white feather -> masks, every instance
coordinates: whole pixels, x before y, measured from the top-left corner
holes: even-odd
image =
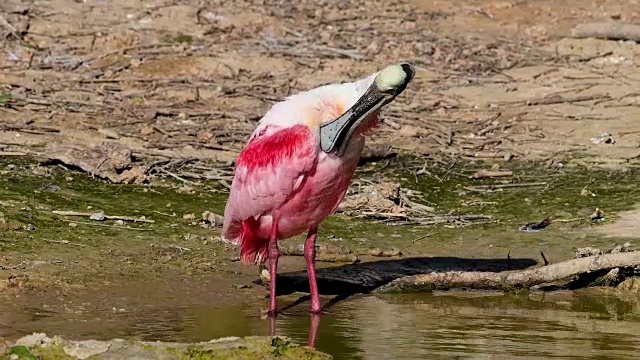
[[[275,104],[268,110],[260,121],[251,138],[264,131],[265,136],[280,129],[304,123],[308,124],[313,122],[318,117],[323,121],[327,121],[333,119],[327,117],[328,113],[323,115],[324,104],[340,104],[345,110],[349,108],[364,94],[367,89],[374,81],[379,71],[364,78],[351,82],[325,85],[289,96],[284,100]]]

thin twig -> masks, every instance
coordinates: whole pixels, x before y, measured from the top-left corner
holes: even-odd
[[[89,246],[85,244],[75,243],[71,242],[67,240],[51,240],[45,239],[44,241],[61,244],[77,246],[83,247],[87,247]]]
[[[121,216],[109,215],[103,214],[104,219],[117,220],[136,222],[154,223],[154,220],[147,219],[143,217],[127,216]],[[67,216],[75,216],[90,217],[96,213],[87,212],[67,211],[63,211],[55,210],[51,212],[58,215]]]

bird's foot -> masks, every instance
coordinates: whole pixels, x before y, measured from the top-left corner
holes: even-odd
[[[310,309],[310,313],[313,314],[318,315],[325,314],[325,310],[320,307],[311,307]]]
[[[322,308],[318,310],[311,309],[309,312],[311,316],[320,315],[329,315],[336,314],[328,307],[326,308]]]
[[[286,317],[286,315],[283,311],[279,310],[271,310],[261,309],[260,312],[260,318],[263,320],[267,319],[276,318],[280,316]]]

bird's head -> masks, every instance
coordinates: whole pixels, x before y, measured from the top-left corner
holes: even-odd
[[[322,150],[327,153],[336,152],[337,156],[341,156],[345,153],[347,145],[351,137],[355,134],[362,123],[372,115],[380,111],[382,107],[394,100],[396,96],[403,92],[408,84],[413,79],[415,72],[413,66],[407,63],[388,66],[379,72],[356,83],[356,88],[362,87],[364,91],[352,107],[337,118],[323,123],[320,127],[320,145]]]

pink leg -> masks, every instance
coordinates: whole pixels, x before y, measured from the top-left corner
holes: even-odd
[[[268,314],[270,316],[277,316],[276,288],[277,265],[280,254],[277,242],[277,217],[273,215],[273,220],[270,239],[268,246],[269,256],[270,289],[270,304]]]
[[[309,335],[308,340],[308,346],[313,348],[315,345],[317,337],[318,327],[319,329],[320,317],[322,315],[312,313],[311,316],[311,323]]]
[[[310,288],[311,304],[311,313],[321,313],[321,305],[319,297],[316,279],[315,261],[316,253],[315,245],[317,236],[317,226],[309,230],[304,246],[304,256],[306,261]]]
[[[270,327],[270,336],[275,336],[276,334],[276,317],[271,316],[269,317]]]

